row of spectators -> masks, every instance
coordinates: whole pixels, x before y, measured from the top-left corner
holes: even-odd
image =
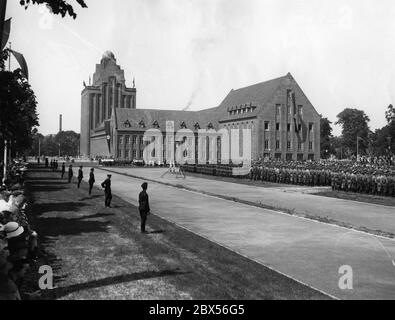
[[[7,169],[7,178],[0,191],[0,300],[9,300],[36,299],[40,297],[40,292],[29,292],[25,285],[25,281],[37,261],[38,246],[37,245],[37,233],[31,229],[27,216],[29,205],[25,192],[24,181],[24,176],[27,164],[20,161],[14,161]]]

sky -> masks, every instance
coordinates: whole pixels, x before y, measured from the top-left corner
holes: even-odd
[[[369,117],[371,131],[386,125],[384,113],[388,105],[395,102],[395,2],[391,0],[302,0],[85,0],[88,9],[81,9],[74,0],[68,0],[74,5],[77,19],[52,15],[45,6],[30,5],[26,11],[17,0],[8,0],[6,18],[12,17],[10,40],[12,48],[24,55],[29,67],[29,81],[37,97],[41,134],[57,133],[59,113],[63,115],[63,130],[80,131],[80,109],[83,81],[88,82],[105,51],[110,49],[125,72],[126,84],[130,87],[135,76],[137,92],[137,108],[171,109],[180,110],[188,106],[190,111],[218,106],[230,90],[272,79],[290,72],[319,113],[335,123],[337,114],[347,107],[362,109]],[[341,133],[341,128],[333,124],[335,136]],[[18,68],[16,62],[12,59],[11,68]]]

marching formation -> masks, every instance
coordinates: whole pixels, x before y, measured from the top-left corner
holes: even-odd
[[[281,162],[277,161],[260,163],[255,163],[250,170],[249,178],[252,180],[259,180],[279,183],[312,186],[331,186],[333,190],[340,190],[348,192],[352,192],[395,197],[395,167],[392,162],[381,162],[353,161],[347,160],[343,161],[333,160],[324,160],[317,162]]]
[[[233,176],[242,179],[249,179],[253,181],[264,181],[277,183],[307,186],[331,186],[333,190],[338,190],[376,195],[395,197],[395,165],[392,158],[388,160],[380,159],[378,160],[374,159],[367,162],[366,158],[360,161],[346,160],[327,160],[302,162],[296,161],[285,161],[277,160],[261,161],[253,163],[248,174],[244,175]],[[236,165],[202,165],[187,164],[182,165],[183,171],[219,176],[232,177],[232,168],[237,167]]]

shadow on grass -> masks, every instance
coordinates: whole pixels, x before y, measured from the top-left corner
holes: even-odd
[[[33,210],[36,214],[36,216],[39,216],[47,212],[69,212],[67,211],[74,212],[79,211],[79,210],[84,207],[89,205],[84,203],[78,202],[53,202],[55,203],[50,203],[34,204],[34,206]]]
[[[63,190],[67,187],[59,186],[59,182],[58,184],[57,182],[56,187],[54,183],[54,185],[29,185],[28,187],[35,191],[36,192],[49,192]]]
[[[83,216],[83,217],[74,218],[73,220],[80,220],[96,218],[100,218],[105,217],[112,216],[116,215],[113,213],[95,213],[97,214]]]
[[[164,230],[155,230],[148,232],[148,234],[159,234],[164,233]]]
[[[58,177],[52,177],[54,176],[48,177],[39,177],[29,176],[25,179],[28,181],[32,183],[36,182],[40,183],[38,182],[46,181],[44,182],[51,181],[59,181],[57,182],[67,181],[67,177],[65,176],[62,180],[60,173]]]
[[[40,225],[45,227],[40,230],[40,234],[44,235],[44,238],[49,237],[56,237],[70,235],[80,235],[84,233],[103,232],[103,233],[107,232],[107,228],[111,222],[105,221],[84,221],[81,218],[71,219],[56,217],[45,218],[41,217],[40,220]]]
[[[92,196],[89,196],[79,199],[79,201],[83,201],[87,200],[100,198],[104,198],[104,196],[102,195],[96,195]]]
[[[116,276],[100,279],[78,284],[71,285],[66,287],[62,287],[56,288],[50,291],[48,298],[57,299],[64,296],[75,292],[97,288],[101,287],[134,281],[153,278],[159,277],[170,276],[175,276],[180,275],[188,273],[183,271],[177,270],[164,270],[162,271],[147,271]]]

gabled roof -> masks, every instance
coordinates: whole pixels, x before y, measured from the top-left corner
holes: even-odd
[[[281,77],[249,86],[241,88],[234,90],[232,89],[221,103],[219,107],[222,111],[227,111],[228,108],[233,107],[233,109],[238,108],[242,105],[251,103],[260,105],[261,106],[265,105],[270,99],[276,91],[277,88],[281,85],[281,81],[289,75]]]

